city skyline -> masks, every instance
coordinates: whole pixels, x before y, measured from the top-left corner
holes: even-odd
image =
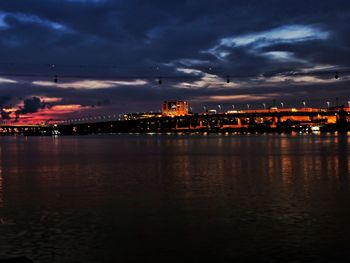
[[[0,43],[0,103],[2,120],[21,123],[38,123],[52,119],[57,120],[91,115],[120,114],[128,112],[158,111],[160,100],[187,100],[196,111],[202,111],[203,106],[214,107],[221,105],[226,108],[233,104],[244,108],[246,104],[261,108],[263,104],[283,103],[287,106],[301,107],[303,101],[314,107],[325,107],[328,102],[334,107],[339,97],[339,104],[347,105],[350,99],[348,58],[350,54],[347,27],[349,20],[349,2],[337,1],[332,3],[304,2],[297,5],[291,1],[284,2],[266,1],[262,6],[241,2],[221,1],[217,2],[173,1],[145,3],[138,1],[80,1],[76,0],[54,1],[42,1],[32,0],[26,5],[18,1],[0,3],[0,32],[2,36]]]

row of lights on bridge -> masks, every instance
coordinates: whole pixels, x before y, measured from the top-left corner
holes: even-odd
[[[306,101],[302,101],[302,104],[305,109],[306,107]],[[330,108],[330,101],[327,101],[326,104],[327,104],[327,108]],[[281,108],[284,108],[284,102],[280,102]],[[266,109],[266,103],[262,103],[263,108]],[[246,104],[248,110],[249,110],[251,105],[250,104]],[[221,105],[216,106],[218,107],[219,111],[221,111]],[[206,106],[203,106],[204,111],[208,110]],[[235,109],[235,105],[233,104],[231,105],[233,110]],[[349,109],[350,107],[350,101],[347,101],[348,105]]]
[[[117,115],[109,115],[107,116],[88,117],[75,119],[63,120],[60,122],[76,122],[92,120],[110,119],[116,119],[117,117]],[[120,119],[121,115],[120,113],[118,116],[118,119]]]

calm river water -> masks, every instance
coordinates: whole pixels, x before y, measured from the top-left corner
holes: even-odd
[[[205,260],[215,262],[246,262],[253,260],[260,262],[345,262],[350,260],[350,189],[349,178],[350,168],[349,147],[350,137],[330,135],[292,135],[235,135],[231,136],[215,135],[118,135],[67,137],[0,137],[0,257],[25,255],[37,262],[199,262]]]

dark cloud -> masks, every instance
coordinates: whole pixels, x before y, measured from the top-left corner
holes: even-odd
[[[328,1],[279,1],[275,0],[263,1],[224,0],[212,1],[178,0],[169,1],[113,0],[90,1],[28,0],[24,6],[22,0],[13,0],[0,2],[0,76],[17,82],[0,80],[0,92],[9,96],[4,101],[0,97],[0,106],[18,101],[17,97],[30,98],[24,101],[24,108],[17,113],[26,114],[34,113],[45,107],[39,96],[63,98],[51,104],[70,104],[95,105],[94,110],[121,112],[130,111],[155,110],[163,99],[188,99],[195,105],[218,103],[213,97],[228,96],[236,103],[246,104],[244,97],[232,97],[245,95],[255,103],[256,96],[261,96],[259,103],[266,98],[295,101],[306,99],[322,104],[324,98],[341,97],[345,103],[350,96],[347,75],[339,81],[323,82],[318,79],[307,84],[302,81],[287,81],[283,78],[280,83],[259,79],[263,74],[272,73],[279,76],[287,72],[317,69],[327,66],[332,69],[350,68],[350,36],[347,31],[350,20],[350,3],[344,0]],[[100,81],[109,76],[153,76],[146,85],[115,85],[107,88],[99,87],[72,88],[60,85],[65,83],[80,81],[95,75]],[[197,69],[202,72],[196,79],[164,79],[161,86],[157,85],[156,77],[186,75],[177,68]],[[221,86],[211,82],[198,84],[199,79],[206,74],[222,77],[230,74],[232,81],[238,83],[239,87],[225,85],[225,79],[218,78],[216,82],[221,81]],[[35,85],[33,81],[53,83],[54,75],[58,75],[58,85]],[[182,82],[188,82],[187,88],[179,88]],[[63,78],[69,75],[76,75],[80,78]]]
[[[1,119],[4,120],[10,120],[11,119],[10,114],[10,113],[3,110],[1,110]]]
[[[11,101],[12,97],[10,96],[0,96],[0,108],[1,108],[5,107],[7,103]]]
[[[36,97],[32,97],[32,98],[25,99],[24,102],[23,108],[17,111],[16,114],[23,114],[34,113],[41,109],[45,108],[45,103],[42,103],[40,99],[41,98]]]
[[[12,97],[8,96],[0,96],[0,109],[1,119],[4,120],[9,120],[10,118],[10,113],[5,111],[4,108],[8,106],[12,99]]]

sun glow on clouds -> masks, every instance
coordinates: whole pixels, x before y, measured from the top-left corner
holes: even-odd
[[[179,73],[180,72],[187,74],[191,74],[197,76],[203,76],[206,74],[203,71],[195,69],[187,68],[178,68],[176,69]]]
[[[204,97],[201,98],[201,100],[207,101],[218,102],[237,101],[243,102],[247,102],[260,100],[267,99],[271,98],[271,97],[276,95],[276,94],[256,95],[245,94],[243,95],[219,95]]]
[[[102,89],[114,87],[127,86],[139,86],[146,85],[148,82],[144,80],[135,79],[137,80],[128,81],[124,81],[98,80],[85,80],[70,82],[60,83],[56,83],[48,81],[36,81],[32,82],[33,85],[42,86],[49,86],[63,88],[84,89]]]
[[[17,81],[6,78],[1,78],[0,76],[0,83],[17,83]]]
[[[40,97],[41,102],[46,103],[54,103],[59,102],[63,100],[63,98],[55,97]]]
[[[75,112],[84,110],[90,108],[87,106],[83,106],[79,104],[67,104],[63,105],[57,105],[50,107],[42,109],[34,113],[26,114],[20,114],[18,123],[29,123],[36,124],[51,120],[58,120],[64,118],[66,114],[74,113]],[[11,117],[15,119],[15,113],[12,113]]]
[[[209,88],[207,87],[214,88],[236,88],[240,86],[239,84],[234,82],[235,81],[230,81],[230,83],[226,83],[226,80],[219,76],[214,74],[207,73],[203,71],[197,69],[185,68],[177,68],[177,72],[182,72],[195,77],[201,77],[199,78],[201,79],[190,82],[181,82],[177,84],[174,85],[174,87],[179,88]],[[225,85],[222,84],[225,83]]]
[[[326,64],[317,64],[310,67],[304,68],[300,71],[306,73],[316,71],[335,71],[339,70],[338,66],[334,65]]]
[[[230,49],[237,47],[248,47],[252,52],[257,54],[264,53],[259,51],[261,48],[270,46],[275,44],[286,43],[295,43],[308,41],[313,40],[324,40],[329,37],[329,33],[322,30],[314,26],[310,25],[287,25],[270,30],[242,35],[238,36],[229,37],[220,39],[218,44],[205,52],[206,53],[211,53],[219,59],[223,59],[231,54]],[[280,59],[281,54],[285,56],[287,54],[277,53],[277,59]]]
[[[7,113],[9,118],[5,121],[12,122],[17,124],[26,123],[37,124],[42,123],[46,121],[63,119],[68,114],[91,109],[91,106],[84,106],[80,104],[66,104],[62,103],[63,98],[58,97],[32,96],[39,99],[42,106],[37,108],[32,111],[23,111],[25,104],[23,100],[19,101],[14,105],[10,107],[5,107],[1,110]]]
[[[177,68],[177,71],[182,72],[189,75],[194,77],[194,78],[198,77],[198,80],[190,81],[183,81],[178,83],[174,85],[175,88],[188,89],[213,88],[219,89],[236,88],[251,88],[253,84],[255,87],[268,85],[275,86],[283,84],[289,85],[294,84],[304,85],[319,84],[323,84],[332,83],[334,80],[331,78],[322,78],[318,76],[310,75],[293,75],[293,73],[287,74],[289,73],[284,74],[282,73],[278,75],[268,77],[261,75],[260,76],[243,79],[236,80],[233,75],[230,78],[230,82],[226,83],[225,77],[212,74],[196,69],[186,68]],[[327,65],[321,65],[310,68],[307,68],[301,71],[305,73],[310,72],[317,70],[324,69],[328,69],[333,66]],[[284,58],[282,54],[280,59]]]
[[[322,79],[315,76],[297,76],[289,77],[291,76],[286,76],[280,75],[282,76],[274,76],[266,79],[264,80],[268,83],[274,83],[278,84],[285,83],[291,84],[295,83],[302,84],[323,84],[330,83],[334,82],[334,80],[330,78],[328,79]]]
[[[185,66],[190,66],[203,65],[208,64],[211,62],[208,60],[192,59],[184,58],[182,59],[176,60],[175,62]]]
[[[281,62],[307,62],[306,60],[300,59],[295,57],[293,52],[281,51],[272,51],[270,52],[266,52],[261,54],[261,55],[271,59],[274,60]]]
[[[66,105],[56,105],[50,108],[50,109],[52,112],[63,113],[68,113],[84,109],[88,108],[88,107],[80,105],[81,104],[70,104]]]
[[[187,81],[179,82],[173,86],[177,88],[189,89],[212,88],[220,89],[235,88],[249,88],[253,85],[257,87],[258,86],[263,86],[267,84],[275,86],[278,85],[285,84],[289,85],[294,84],[306,85],[315,84],[325,84],[334,82],[332,78],[321,78],[317,76],[297,75],[294,76],[281,74],[279,75],[267,77],[263,76],[254,77],[242,80],[236,81],[233,76],[230,78],[230,82],[226,84],[226,79],[217,75],[213,74],[206,73],[200,70],[196,69],[182,68],[178,68],[177,70],[193,76],[195,77],[198,76],[199,80],[192,81]],[[325,66],[316,67],[314,69],[325,68]],[[255,97],[259,99],[264,99],[264,97]],[[305,72],[312,71],[305,69]]]

